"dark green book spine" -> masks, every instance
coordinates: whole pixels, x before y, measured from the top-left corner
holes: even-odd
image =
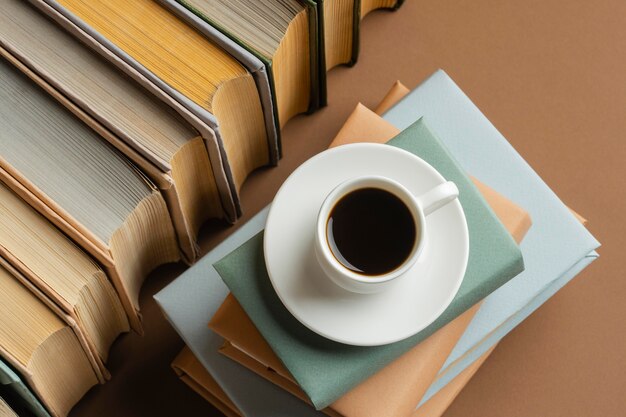
[[[327,105],[327,92],[326,73],[325,50],[324,27],[324,11],[323,13],[324,0],[301,0],[304,5],[309,9],[309,35],[310,61],[311,67],[310,71],[311,77],[311,101],[308,112],[311,113],[318,109]]]

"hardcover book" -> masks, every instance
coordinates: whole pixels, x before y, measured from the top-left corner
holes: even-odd
[[[273,106],[265,100],[270,98],[267,85],[259,83],[248,67],[232,56],[223,39],[215,40],[207,36],[208,32],[200,32],[159,3],[148,0],[128,2],[85,1],[81,0],[30,0],[37,6],[95,51],[130,76],[173,101],[202,134],[215,172],[222,174],[216,177],[226,211],[234,219],[241,214],[238,193],[243,182],[251,171],[277,158],[278,149],[276,127],[273,122]],[[261,71],[259,77],[267,75]]]
[[[438,319],[418,334],[396,343],[377,347],[358,347],[344,345],[327,340],[309,330],[291,317],[274,292],[266,272],[262,251],[262,232],[218,262],[215,267],[255,325],[317,409],[326,407],[367,378],[448,323],[523,270],[523,261],[519,248],[469,178],[436,136],[427,126],[425,120],[419,120],[389,142],[389,146],[397,146],[421,157],[432,165],[447,179],[455,182],[460,191],[459,200],[465,212],[470,235],[470,252],[467,270],[459,291],[450,305]]]
[[[320,70],[323,65],[323,52],[320,48],[319,17],[320,10],[312,0],[254,1],[231,0],[224,2],[209,0],[167,0],[169,7],[176,8],[177,2],[201,19],[190,21],[201,30],[206,24],[217,28],[259,59],[265,64],[273,94],[274,104],[277,110],[278,125],[282,128],[288,120],[296,114],[315,110],[326,103],[325,73]]]
[[[107,359],[110,346],[120,334],[129,330],[129,322],[118,295],[101,267],[52,224],[0,182],[0,256],[20,273],[19,277],[27,279],[27,284],[35,287],[75,322],[85,338],[87,345],[106,379],[109,375],[104,365]]]
[[[383,369],[355,388],[324,410],[327,414],[346,416],[408,416],[417,405],[443,363],[478,309],[476,305]],[[209,326],[227,341],[219,351],[302,399],[307,399],[298,386],[234,298],[230,295],[212,318]],[[356,141],[385,142],[397,134],[399,130],[359,103],[333,141],[331,147]],[[481,193],[518,244],[529,229],[532,220],[525,211],[480,182],[474,180]],[[388,98],[398,95],[398,84],[390,91]],[[377,393],[385,393],[385,402],[377,401]]]
[[[27,2],[16,0],[6,0],[0,6],[0,53],[76,115],[101,133],[103,137],[127,156],[144,171],[163,193],[171,213],[182,251],[190,262],[197,257],[196,238],[200,226],[209,218],[229,218],[223,207],[216,179],[219,175],[212,163],[201,133],[170,105],[101,57]],[[233,159],[232,164],[242,163]]]
[[[402,129],[422,117],[427,119],[465,169],[490,184],[494,189],[527,209],[533,220],[533,225],[521,247],[526,267],[523,273],[486,298],[476,316],[446,362],[437,381],[429,390],[422,401],[426,401],[492,347],[509,332],[587,266],[597,258],[598,242],[547,185],[444,71],[439,70],[382,116],[398,128]]]
[[[179,261],[180,254],[174,230],[165,201],[152,182],[129,161],[88,126],[63,107],[3,58],[0,58],[0,124],[4,127],[0,132],[0,180],[76,242],[102,265],[113,283],[134,329],[141,333],[138,299],[141,284],[149,272],[162,263]]]
[[[23,409],[37,417],[50,417],[50,415],[37,398],[27,386],[19,375],[11,369],[7,363],[0,356],[0,390],[5,398],[13,400],[14,404],[18,405]]]

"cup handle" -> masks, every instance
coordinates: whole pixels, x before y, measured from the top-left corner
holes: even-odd
[[[425,216],[426,216],[448,204],[453,201],[458,197],[459,193],[457,186],[452,181],[448,181],[437,186],[416,198],[421,206]]]

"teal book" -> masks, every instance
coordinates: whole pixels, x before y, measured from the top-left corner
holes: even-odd
[[[0,358],[0,388],[2,395],[12,399],[14,403],[19,403],[18,405],[32,414],[37,417],[50,417],[50,415],[36,397],[22,380],[19,375],[15,372]]]
[[[468,265],[462,285],[452,303],[438,319],[424,330],[409,338],[389,345],[374,347],[359,347],[345,345],[328,340],[312,332],[290,315],[274,291],[266,271],[263,253],[263,233],[258,234],[215,264],[215,268],[256,326],[318,410],[329,405],[365,379],[375,373],[523,271],[524,267],[521,251],[456,160],[429,127],[424,119],[419,119],[387,144],[407,150],[427,161],[447,179],[455,182],[460,192],[459,199],[466,215],[470,238],[470,251]]]

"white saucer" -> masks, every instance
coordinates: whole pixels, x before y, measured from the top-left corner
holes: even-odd
[[[280,300],[296,319],[313,331],[329,339],[349,345],[368,346],[382,345],[402,340],[421,331],[441,315],[457,293],[465,273],[469,252],[469,236],[465,216],[458,199],[428,216],[426,220],[426,244],[424,252],[416,264],[388,290],[375,294],[355,294],[338,287],[323,272],[319,266],[314,251],[314,236],[317,214],[326,195],[337,185],[347,179],[365,175],[382,175],[398,181],[417,196],[446,181],[438,172],[423,160],[408,152],[389,145],[360,143],[337,147],[319,154],[307,161],[292,173],[279,190],[270,208],[264,236],[264,254],[269,277]]]

